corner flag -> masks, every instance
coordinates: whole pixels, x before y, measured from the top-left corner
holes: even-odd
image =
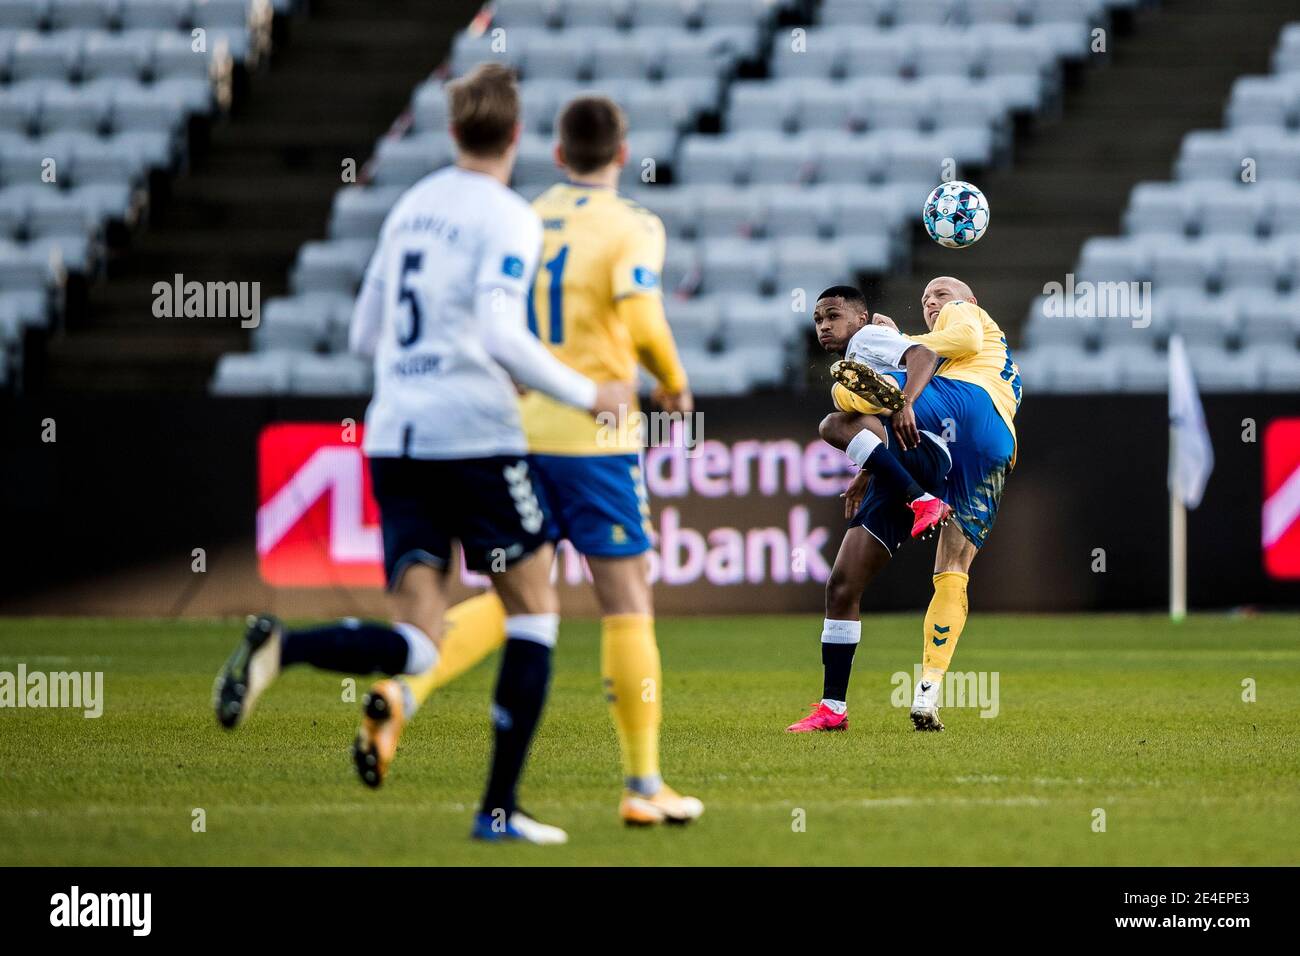
[[[1169,383],[1168,392],[1170,441],[1168,475],[1171,515],[1170,612],[1172,620],[1181,620],[1186,614],[1186,510],[1196,508],[1200,503],[1214,463],[1213,452],[1196,383],[1182,338],[1175,334],[1169,341]]]

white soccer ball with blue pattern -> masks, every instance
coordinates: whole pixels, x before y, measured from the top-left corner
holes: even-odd
[[[923,208],[923,221],[927,232],[934,241],[948,248],[962,248],[972,245],[982,237],[989,225],[990,211],[985,195],[975,186],[967,182],[953,181],[941,184],[930,193]]]

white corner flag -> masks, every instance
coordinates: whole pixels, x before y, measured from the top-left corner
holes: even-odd
[[[1182,338],[1175,334],[1169,341],[1169,379],[1168,394],[1170,441],[1168,475],[1171,523],[1170,582],[1170,617],[1178,622],[1186,616],[1186,511],[1199,505],[1214,464],[1213,452],[1196,383]]]

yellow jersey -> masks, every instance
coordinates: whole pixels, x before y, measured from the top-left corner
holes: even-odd
[[[910,340],[928,347],[943,359],[936,372],[940,376],[977,385],[988,393],[998,414],[1015,440],[1014,417],[1021,400],[1021,378],[1003,332],[986,311],[973,303],[954,301],[943,305],[931,331],[925,334],[907,336]]]
[[[635,382],[638,364],[643,364],[670,393],[686,388],[686,380],[663,312],[661,279],[666,243],[664,225],[656,215],[610,188],[566,183],[554,185],[534,201],[533,207],[543,222],[543,250],[528,306],[529,327],[560,361],[598,382],[615,381]],[[625,454],[642,448],[634,406],[616,427],[534,391],[521,398],[521,417],[531,452],[576,455]]]
[[[1010,432],[1014,448],[1016,441],[1014,418],[1022,396],[1020,373],[1009,350],[1004,333],[984,310],[971,303],[956,301],[943,306],[931,332],[918,335],[904,335],[908,340],[928,347],[943,359],[935,375],[976,385],[989,395],[995,410]],[[868,414],[888,414],[887,410],[835,383],[832,387],[832,402],[838,410]]]

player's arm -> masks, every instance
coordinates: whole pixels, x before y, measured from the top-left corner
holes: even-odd
[[[662,298],[657,295],[627,295],[615,302],[618,316],[628,329],[637,352],[638,360],[657,381],[665,394],[675,395],[687,392],[689,387],[686,373],[679,356],[665,313]]]
[[[527,328],[525,299],[500,286],[480,288],[476,295],[476,314],[482,330],[482,340],[489,355],[502,366],[514,381],[526,387],[536,389],[568,405],[588,410],[594,409],[597,403],[597,384],[557,359]]]
[[[655,216],[641,213],[628,230],[613,262],[610,279],[617,315],[628,330],[640,363],[659,383],[655,398],[666,410],[688,412],[693,410],[687,375],[682,365],[663,307],[661,280],[666,244],[665,232],[661,221]]]
[[[907,375],[903,390],[905,401],[904,407],[893,415],[892,422],[893,428],[904,450],[915,448],[920,444],[919,430],[916,424],[913,406],[916,399],[930,382],[938,365],[939,355],[928,347],[914,342],[904,354],[902,359]]]
[[[360,292],[355,303],[349,327],[349,351],[367,357],[374,356],[382,329],[384,284],[383,280],[384,244],[381,240],[367,268]]]
[[[978,353],[983,346],[983,327],[979,317],[977,306],[964,302],[945,304],[936,321],[934,330],[921,335],[909,336],[910,340],[926,347],[939,356],[946,359],[962,358]]]

